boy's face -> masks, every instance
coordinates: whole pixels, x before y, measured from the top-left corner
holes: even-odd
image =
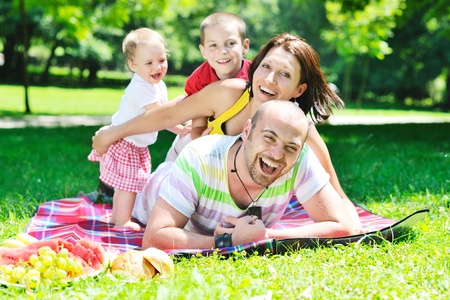
[[[205,36],[204,45],[199,46],[201,52],[203,56],[208,62],[214,70],[219,79],[224,80],[222,79],[234,78],[241,68],[243,56],[248,52],[250,42],[247,38],[242,42],[238,29],[234,24],[220,26],[216,25],[207,27],[204,31]]]
[[[136,48],[136,52],[133,60],[128,60],[128,64],[131,70],[148,82],[152,84],[156,84],[160,82],[167,73],[168,66],[165,47],[162,44],[160,48],[153,45],[143,44],[139,44]]]

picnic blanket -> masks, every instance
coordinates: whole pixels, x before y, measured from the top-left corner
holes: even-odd
[[[41,203],[24,231],[40,240],[56,238],[62,238],[69,241],[79,240],[85,237],[102,244],[106,250],[123,252],[135,249],[140,249],[144,231],[135,231],[128,229],[118,229],[107,222],[112,212],[111,204],[95,204],[85,196],[74,198],[68,198]],[[268,253],[283,253],[297,248],[314,247],[322,245],[347,244],[354,242],[369,242],[383,240],[392,241],[403,234],[405,230],[411,227],[428,213],[428,209],[418,211],[399,221],[387,218],[373,213],[360,207],[356,206],[363,227],[369,230],[367,234],[335,238],[314,238],[288,239],[278,241],[271,239],[219,249],[187,249],[167,250],[169,254],[176,256],[186,256],[198,254],[206,255],[216,252],[225,255],[244,250],[250,253],[257,252],[261,254]],[[276,225],[276,229],[290,228],[313,223],[299,202],[294,197],[290,202],[282,218]]]

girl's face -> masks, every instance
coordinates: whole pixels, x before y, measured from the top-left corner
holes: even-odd
[[[166,74],[168,68],[168,64],[166,56],[166,48],[162,45],[159,47],[146,44],[140,44],[136,47],[136,51],[133,60],[129,60],[128,63],[131,70],[136,73],[141,77],[148,82],[152,84],[156,84],[160,82]]]
[[[253,77],[253,82],[252,86],[254,99],[262,103],[271,100],[288,100],[299,97],[307,88],[307,83],[300,84],[301,68],[297,58],[292,54],[284,50],[280,47],[276,47],[269,51],[255,71]]]

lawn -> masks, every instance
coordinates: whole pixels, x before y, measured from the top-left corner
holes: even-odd
[[[29,88],[29,104],[33,114],[58,115],[66,114],[73,115],[112,115],[118,108],[125,87],[121,88],[73,88],[33,86]],[[0,85],[0,93],[1,97],[0,108],[0,116],[18,115],[25,111],[24,96],[24,90],[22,86],[8,85]],[[169,90],[169,99],[172,99],[179,95],[184,94],[184,89],[179,87],[171,87]]]
[[[175,273],[172,277],[145,282],[120,282],[109,277],[81,279],[63,288],[49,288],[42,286],[29,292],[16,288],[0,288],[0,298],[28,299],[32,298],[61,299],[320,299],[450,299],[450,225],[449,221],[450,197],[450,123],[422,124],[317,126],[328,146],[343,188],[351,199],[374,212],[393,219],[399,219],[419,209],[430,208],[430,215],[414,228],[414,235],[408,240],[371,246],[361,245],[300,250],[285,255],[257,256],[237,255],[229,260],[218,257],[180,259],[175,264]],[[74,196],[80,191],[90,192],[97,187],[98,165],[88,162],[86,158],[91,146],[90,137],[97,127],[80,126],[66,128],[34,128],[0,129],[0,168],[3,174],[0,184],[0,240],[14,236],[23,230],[40,202]],[[151,149],[154,167],[162,161],[174,135],[163,131]],[[91,110],[98,111],[97,105],[107,104],[95,98]],[[11,112],[2,99],[0,110]],[[55,114],[64,109],[52,106]],[[50,114],[50,107],[42,109]],[[5,86],[0,86],[1,93]]]
[[[37,115],[41,114],[50,115],[112,115],[118,108],[123,92],[124,87],[116,88],[71,88],[48,86],[31,86],[28,91],[29,95],[29,103],[32,113]],[[366,108],[361,110],[354,109],[350,103],[347,108],[334,113],[339,116],[405,116],[412,117],[416,116],[427,117],[425,116],[440,118],[450,122],[450,114],[417,107],[406,107],[400,108],[383,104],[381,108],[368,104]],[[23,87],[15,85],[0,85],[0,93],[1,97],[0,108],[0,116],[21,115],[25,110],[24,95],[24,91]],[[184,88],[175,86],[169,86],[168,91],[170,100],[178,96],[184,94]]]
[[[343,187],[351,198],[375,213],[397,219],[424,207],[430,208],[430,216],[415,227],[416,237],[403,242],[373,246],[360,245],[299,251],[283,256],[254,256],[223,260],[216,257],[184,259],[175,263],[175,275],[167,279],[148,282],[118,284],[108,277],[83,279],[61,290],[40,287],[27,296],[22,290],[13,288],[0,288],[0,297],[33,297],[58,299],[62,297],[98,299],[106,297],[113,299],[131,298],[186,299],[240,299],[260,296],[266,299],[322,298],[379,299],[444,299],[450,297],[449,254],[449,234],[450,142],[448,135],[450,123],[418,125],[337,126],[323,125],[318,128],[327,143]],[[90,150],[90,136],[97,127],[74,127],[66,128],[0,129],[0,166],[3,174],[0,186],[0,239],[8,238],[23,230],[38,204],[49,200],[75,196],[79,190],[90,191],[96,187],[98,170],[96,165],[88,162],[85,157]],[[155,165],[163,159],[163,155],[156,157],[156,153],[164,153],[173,136],[164,133],[152,149]]]

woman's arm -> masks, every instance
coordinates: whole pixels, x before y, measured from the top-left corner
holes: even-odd
[[[345,205],[349,211],[354,224],[355,224],[355,228],[360,228],[361,226],[360,220],[355,207],[352,202],[345,193],[342,188],[333,165],[331,159],[329,152],[325,143],[314,125],[311,125],[306,142],[306,143],[313,151],[319,160],[321,164],[326,171],[330,176],[330,182],[334,188],[338,193],[342,199]]]
[[[92,145],[99,156],[105,153],[111,144],[118,140],[127,136],[162,130],[185,122],[199,117],[212,116],[222,112],[238,99],[245,87],[245,80],[239,79],[229,79],[210,84],[198,92],[182,100],[181,96],[158,107],[147,111],[143,114],[132,119],[120,125],[104,130],[99,130],[92,139],[93,143]]]

